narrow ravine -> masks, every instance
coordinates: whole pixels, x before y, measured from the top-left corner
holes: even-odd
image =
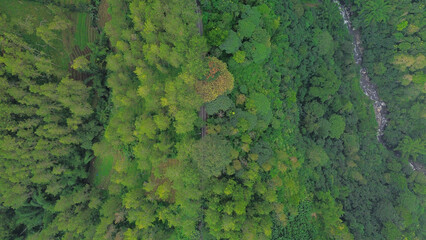
[[[364,94],[372,100],[375,113],[375,117],[378,124],[377,137],[378,141],[386,147],[387,147],[382,138],[384,131],[388,121],[386,118],[387,109],[386,111],[386,103],[381,100],[377,92],[377,86],[373,83],[370,80],[367,69],[362,65],[363,55],[363,50],[360,31],[354,28],[350,19],[351,14],[349,10],[337,0],[332,1],[338,5],[342,18],[344,19],[344,23],[347,27],[351,36],[353,37],[354,53],[354,59],[356,64],[360,65],[360,84]],[[426,169],[422,164],[411,161],[409,161],[409,165],[414,171],[418,171],[422,172],[426,175]],[[388,149],[392,151],[392,149]]]
[[[383,144],[382,137],[387,123],[386,114],[386,106],[385,102],[381,100],[377,92],[377,88],[375,84],[371,82],[366,68],[362,66],[363,55],[363,51],[360,31],[355,29],[352,25],[350,18],[350,13],[346,7],[340,4],[340,2],[336,0],[332,0],[339,6],[340,14],[342,15],[345,24],[348,28],[350,34],[353,38],[354,52],[354,58],[356,63],[361,66],[360,73],[360,84],[364,94],[368,96],[373,102],[376,120],[378,124],[377,137],[379,142]]]

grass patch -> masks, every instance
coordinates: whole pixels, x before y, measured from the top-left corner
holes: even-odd
[[[77,20],[75,33],[74,40],[74,44],[80,48],[82,50],[86,47],[88,42],[89,42],[88,30],[87,23],[87,13],[78,13],[77,16]]]
[[[107,182],[105,181],[109,179],[109,176],[111,172],[114,161],[114,157],[112,155],[108,155],[103,158],[96,158],[94,164],[94,170],[95,168],[93,183],[97,186],[102,185],[100,184]]]
[[[75,20],[74,41],[74,45],[79,47],[81,50],[85,49],[88,45],[88,43],[94,42],[98,36],[98,32],[96,28],[92,27],[92,22],[88,14],[86,13],[77,13],[74,22]]]
[[[125,156],[119,151],[114,149],[109,143],[104,140],[94,144],[93,147],[94,153],[96,157],[92,160],[90,168],[90,173],[89,180],[93,185],[103,189],[107,187],[110,181],[110,177],[114,164],[122,162],[126,160]]]

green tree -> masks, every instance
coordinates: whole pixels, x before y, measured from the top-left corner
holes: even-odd
[[[314,40],[318,47],[320,56],[321,55],[325,55],[329,56],[333,55],[334,51],[335,44],[333,40],[333,38],[328,31],[321,31],[319,30],[315,35]]]
[[[307,151],[307,157],[310,161],[310,166],[312,167],[323,166],[329,162],[329,158],[327,154],[322,147],[319,146],[315,144],[314,145],[310,147]]]
[[[197,165],[202,175],[208,178],[212,176],[216,177],[220,175],[227,165],[232,161],[231,156],[231,148],[228,141],[221,138],[222,137],[212,135],[208,135],[195,143],[192,148],[191,155],[193,159]]]
[[[225,53],[231,54],[236,52],[240,47],[242,43],[236,32],[232,31],[229,31],[228,36],[225,40],[220,47],[222,51],[223,50],[227,52]]]
[[[246,103],[246,107],[251,113],[255,114],[261,119],[265,121],[265,124],[269,124],[271,122],[272,116],[272,112],[269,99],[263,94],[261,93],[254,93],[250,95],[250,97]]]
[[[80,56],[74,59],[72,64],[71,67],[76,70],[81,71],[86,71],[90,69],[89,64],[90,63],[86,56]]]
[[[390,17],[391,5],[390,5],[384,0],[369,0],[367,1],[359,1],[357,2],[359,5],[362,4],[362,9],[360,14],[361,14],[364,19],[364,26],[368,26],[372,23],[378,23],[382,22],[386,23]]]
[[[233,59],[238,63],[243,63],[245,62],[246,54],[244,51],[238,51],[234,54]]]
[[[415,160],[416,160],[419,155],[425,155],[426,153],[426,142],[421,140],[420,138],[418,139],[412,139],[411,137],[407,136],[399,143],[399,144],[396,150],[398,150],[402,152],[402,157],[408,160],[409,157],[412,157],[414,161]]]
[[[36,28],[36,32],[37,36],[41,38],[46,44],[51,45],[53,40],[57,40],[58,38],[56,33],[50,29],[49,28],[49,27],[45,25],[42,25]]]
[[[222,110],[222,111],[226,111],[230,108],[232,107],[233,103],[231,99],[225,95],[221,95],[223,96],[220,96],[216,99],[206,104],[206,112],[210,115],[217,113]]]
[[[330,117],[329,122],[331,126],[329,136],[333,138],[340,138],[340,137],[343,133],[345,129],[345,121],[343,117],[339,115],[335,114],[334,114]]]
[[[248,18],[241,20],[238,23],[238,35],[242,38],[240,39],[246,38],[250,38],[252,35],[256,27],[256,23],[254,23]]]
[[[65,14],[61,15],[62,16],[55,15],[53,20],[49,24],[48,28],[52,30],[65,30],[70,27],[71,27],[72,23],[71,22],[67,17]]]
[[[359,151],[360,147],[359,139],[357,135],[353,134],[344,134],[343,137],[345,148],[346,153],[349,155],[353,154]]]
[[[314,76],[310,79],[310,83],[313,85],[309,88],[309,94],[314,97],[318,97],[322,102],[326,101],[328,99],[337,92],[341,84],[341,82],[338,78],[333,69],[330,65],[327,69],[327,67],[323,66],[321,66],[316,72],[315,76]]]
[[[253,62],[258,64],[262,62],[268,58],[270,56],[271,52],[271,48],[265,44],[261,43],[253,42],[255,43],[250,44],[251,46],[251,50]]]

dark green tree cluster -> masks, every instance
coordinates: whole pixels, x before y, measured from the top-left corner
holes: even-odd
[[[354,65],[351,57],[352,47],[344,25],[342,29],[337,11],[330,12],[322,7],[337,8],[335,4],[326,1],[323,6],[313,9],[314,15],[328,23],[317,22],[321,30],[307,29],[304,35],[313,36],[313,50],[318,50],[318,58],[310,54],[304,64],[311,67],[302,70],[308,77],[301,80],[303,84],[299,91],[298,99],[302,106],[300,130],[308,147],[306,153],[308,166],[313,167],[313,172],[307,171],[308,182],[311,182],[317,201],[323,202],[325,196],[321,192],[330,193],[332,198],[343,205],[342,219],[356,239],[378,239],[423,238],[421,227],[424,213],[421,199],[423,195],[419,190],[421,186],[407,179],[412,179],[419,173],[413,173],[409,168],[408,163],[380,145],[375,136],[376,128],[371,103],[362,94],[358,85],[359,80],[358,67]],[[422,141],[406,138],[403,143],[405,147],[404,156],[421,156]],[[412,202],[417,212],[406,212],[397,197],[406,195],[416,200]],[[366,20],[370,26],[381,26],[380,22],[387,20],[379,17],[374,20],[370,19]],[[330,37],[334,44],[332,50],[315,45],[330,42]],[[317,78],[325,75],[321,72],[323,67],[327,67],[325,83]],[[367,49],[364,54],[365,62],[369,61],[370,55]],[[365,33],[362,27],[361,35],[373,36],[374,31]],[[373,1],[361,4],[365,8],[371,7]],[[421,119],[413,125],[421,129]],[[366,41],[365,46],[370,47],[371,41]],[[376,10],[365,10],[363,14]],[[382,87],[378,85],[380,97]],[[385,6],[379,11],[387,11]],[[368,14],[384,14],[372,12]],[[367,65],[368,69],[376,69]],[[398,114],[402,111],[394,109]],[[388,75],[382,75],[389,80]],[[379,59],[386,59],[381,55]],[[328,31],[329,35],[322,33]],[[390,170],[389,166],[395,166]]]

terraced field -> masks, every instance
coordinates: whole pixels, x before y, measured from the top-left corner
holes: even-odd
[[[75,46],[70,56],[70,65],[69,70],[71,77],[72,78],[76,80],[83,80],[89,77],[90,75],[87,73],[81,72],[76,70],[71,67],[71,65],[74,60],[75,59],[80,56],[86,56],[88,57],[91,51],[88,47],[85,47],[82,51],[79,46]]]
[[[76,79],[83,79],[89,76],[86,74],[80,73],[70,68],[70,64],[76,57],[89,54],[90,50],[87,45],[95,41],[98,35],[98,30],[92,26],[92,21],[87,13],[77,12],[67,12],[66,14],[73,24],[71,28],[61,32],[53,32],[58,36],[48,45],[36,35],[35,30],[31,33],[27,33],[23,36],[34,48],[52,56],[54,62],[59,69],[63,69],[65,74],[67,70],[70,71],[72,77]],[[54,15],[45,5],[32,1],[20,0],[22,1],[0,0],[1,11],[3,11],[9,16],[10,20],[13,25],[21,26],[25,24],[29,26],[33,29],[43,23],[47,24],[53,19]],[[74,4],[87,3],[89,0],[58,0],[57,3],[61,5],[70,5]]]
[[[102,141],[96,144],[95,144],[93,148],[97,157],[91,161],[90,174],[89,180],[97,186],[101,188],[106,188],[109,182],[110,178],[111,171],[113,167],[120,172],[120,167],[126,158],[121,152],[117,150],[113,150],[109,143]]]
[[[40,38],[36,36],[35,28],[41,24],[51,22],[54,16],[50,10],[44,5],[37,2],[21,0],[20,1],[10,0],[0,0],[0,11],[7,15],[12,25],[21,26],[26,25],[31,32],[24,33],[23,37],[27,42],[31,43],[31,46],[38,50],[43,52],[51,56],[53,61],[59,69],[63,69],[64,73],[68,68],[69,58],[69,54],[62,40],[62,32],[54,32],[56,37],[49,46]]]
[[[76,24],[74,26],[72,30],[74,34],[72,51],[70,57],[70,66],[74,59],[80,56],[89,56],[91,51],[87,44],[94,42],[98,35],[98,30],[92,26],[92,21],[87,13],[76,13],[73,17]],[[83,73],[75,70],[70,67],[69,66],[69,70],[73,79],[79,80],[83,80],[90,76],[86,73]]]

